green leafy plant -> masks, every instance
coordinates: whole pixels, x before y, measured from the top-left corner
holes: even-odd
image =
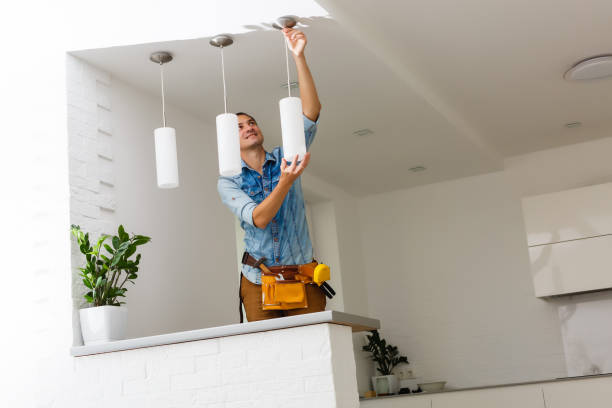
[[[90,242],[89,233],[84,233],[78,225],[71,225],[71,231],[77,240],[81,254],[85,254],[86,262],[85,267],[79,268],[83,283],[89,290],[84,296],[87,301],[95,306],[111,305],[118,306],[126,302],[119,302],[118,298],[124,297],[128,289],[123,286],[128,282],[134,284],[134,280],[138,277],[138,273],[141,254],[136,254],[135,259],[130,259],[136,252],[138,246],[145,244],[152,239],[142,235],[128,235],[121,224],[118,228],[118,236],[101,235],[93,247]],[[108,239],[112,246],[106,243]]]
[[[377,370],[382,375],[391,375],[394,368],[398,365],[403,363],[408,364],[407,356],[400,356],[397,347],[386,343],[386,340],[381,338],[377,330],[370,331],[371,335],[366,335],[368,342],[368,344],[362,347],[363,351],[371,353],[370,358],[377,363]]]

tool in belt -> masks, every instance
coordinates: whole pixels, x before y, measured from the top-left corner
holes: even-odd
[[[258,268],[262,271],[262,310],[288,310],[308,307],[305,284],[314,284],[318,285],[326,296],[331,299],[336,293],[333,289],[326,281],[330,279],[330,270],[328,266],[314,261],[308,264],[298,265],[265,266],[266,257],[258,260],[251,256],[248,252],[244,252],[242,260],[243,264]]]

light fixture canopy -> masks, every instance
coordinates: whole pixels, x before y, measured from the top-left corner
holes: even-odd
[[[612,76],[612,55],[599,55],[601,56],[596,56],[585,59],[578,62],[573,66],[563,75],[566,80],[585,80],[605,78]]]
[[[227,47],[233,44],[233,39],[230,35],[226,34],[221,34],[212,38],[209,42],[209,44],[215,47],[221,48],[223,47]]]
[[[155,63],[158,64],[164,64],[172,61],[173,59],[173,55],[168,52],[162,51],[158,51],[160,52],[155,52],[150,55],[150,60]]]
[[[176,139],[176,132],[174,128],[166,126],[165,97],[163,65],[173,60],[173,56],[169,52],[163,51],[155,52],[150,55],[150,60],[160,66],[162,106],[162,127],[155,129],[154,133],[157,183],[159,188],[167,189],[171,188],[175,188],[179,186],[178,164],[177,158]]]
[[[297,25],[298,21],[298,17],[293,15],[286,15],[280,17],[275,20],[272,25],[273,27],[280,30],[284,28],[292,28]]]

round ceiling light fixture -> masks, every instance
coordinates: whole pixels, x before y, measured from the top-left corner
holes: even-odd
[[[605,78],[612,76],[612,55],[603,55],[599,56],[591,57],[578,62],[563,75],[566,80],[584,80]]]

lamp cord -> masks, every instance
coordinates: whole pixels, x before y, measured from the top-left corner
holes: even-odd
[[[160,62],[161,83],[162,106],[163,127],[166,127],[166,123],[165,104],[165,98],[164,85],[163,64],[164,63]]]
[[[286,58],[287,83],[288,95],[290,98],[291,96],[290,75],[289,67],[288,52],[289,45],[288,40],[284,34],[283,32],[282,32]]]
[[[225,113],[227,113],[227,102],[226,83],[225,76],[224,59],[223,46],[220,46],[221,52],[221,57],[222,73],[223,83],[224,101],[224,105]]]

